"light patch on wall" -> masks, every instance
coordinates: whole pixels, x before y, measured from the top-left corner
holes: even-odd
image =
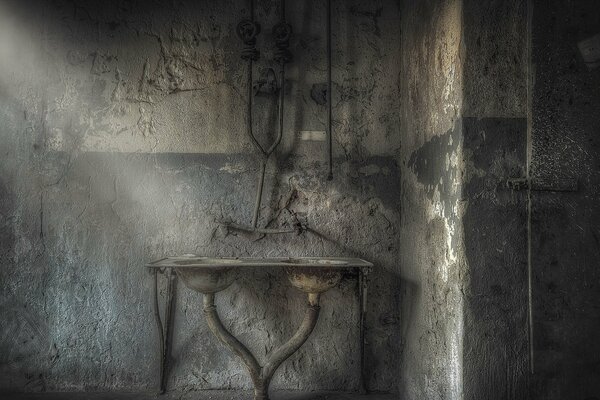
[[[241,164],[237,163],[233,164],[229,163],[227,163],[218,170],[232,174],[238,174],[245,171],[247,169]]]
[[[326,139],[326,133],[325,131],[305,130],[299,132],[300,139],[304,141],[325,141]]]
[[[450,333],[450,341],[449,345],[450,349],[450,381],[452,388],[452,392],[456,397],[456,399],[463,399],[463,348],[464,326],[464,319],[461,317],[455,319],[455,325]],[[454,312],[456,316],[462,316],[464,308],[462,299],[457,299]]]
[[[444,114],[457,114],[461,106],[462,69],[462,65],[459,61],[460,57],[460,49],[462,34],[462,23],[461,19],[462,11],[462,6],[461,2],[457,1],[444,9],[436,37],[440,43],[436,48],[440,54],[436,57],[440,60],[439,67],[439,75],[445,78],[444,86],[442,92],[443,101],[442,106]]]

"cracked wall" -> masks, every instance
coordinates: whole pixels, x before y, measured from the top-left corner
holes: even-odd
[[[402,181],[401,273],[402,285],[402,337],[401,394],[403,399],[460,399],[462,391],[462,347],[463,333],[462,324],[464,260],[461,247],[462,226],[461,219],[463,205],[461,197],[463,168],[461,119],[462,113],[462,63],[461,59],[462,1],[430,1],[420,2],[404,1],[402,15],[402,57],[402,135],[401,164],[403,168]]]
[[[157,338],[150,301],[151,279],[142,264],[167,254],[196,253],[205,255],[252,256],[352,255],[375,262],[367,320],[367,385],[371,390],[396,391],[400,347],[399,285],[400,171],[395,158],[399,151],[399,7],[396,1],[381,0],[373,2],[334,2],[333,48],[334,182],[326,181],[326,153],[321,143],[298,141],[299,130],[325,130],[326,108],[310,99],[311,86],[326,81],[323,1],[288,2],[287,16],[295,32],[290,48],[296,59],[287,69],[285,131],[282,146],[269,165],[260,224],[272,227],[303,223],[311,229],[297,236],[250,236],[225,230],[216,221],[227,218],[242,223],[250,222],[258,165],[245,135],[245,67],[239,56],[240,43],[234,32],[237,21],[248,14],[245,3],[236,1],[112,2],[4,2],[0,7],[0,90],[1,152],[0,169],[1,280],[0,389],[23,391],[98,390],[139,390],[157,387],[158,373]],[[357,283],[350,278],[324,296],[321,320],[306,345],[282,366],[273,383],[273,388],[357,390],[359,371]],[[290,335],[298,323],[303,299],[276,271],[260,270],[229,287],[217,301],[227,325],[260,357]],[[250,382],[241,364],[210,335],[199,311],[200,296],[180,286],[176,302],[173,364],[168,388],[182,390],[250,388]],[[258,44],[264,52],[255,72],[271,65],[273,42],[269,29],[279,18],[275,2],[260,0],[256,13],[264,28]],[[275,99],[263,96],[256,98],[255,128],[269,138],[275,130]]]
[[[527,206],[525,193],[507,190],[507,179],[524,177],[526,172],[527,126],[526,111],[527,95],[526,3],[517,1],[483,2],[464,1],[445,1],[403,2],[402,127],[402,213],[401,246],[403,323],[402,394],[408,399],[522,399],[527,395],[528,366],[527,305]]]

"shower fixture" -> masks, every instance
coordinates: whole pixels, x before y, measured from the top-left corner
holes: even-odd
[[[257,37],[261,31],[261,27],[254,17],[254,0],[250,0],[250,18],[239,22],[236,30],[237,34],[244,44],[240,57],[247,62],[247,135],[259,154],[260,160],[259,177],[251,226],[242,225],[229,222],[222,222],[227,227],[233,229],[264,234],[289,233],[299,232],[299,228],[291,229],[278,229],[258,228],[258,222],[263,192],[267,163],[271,155],[281,142],[283,134],[284,103],[285,89],[285,65],[292,60],[292,54],[288,49],[292,31],[291,25],[285,21],[285,0],[280,0],[280,21],[273,27],[272,32],[275,40],[276,48],[274,55],[274,60],[278,65],[279,85],[274,70],[269,68],[264,72],[262,77],[255,83],[253,77],[253,65],[260,57],[260,52],[256,47]],[[270,93],[278,92],[278,128],[276,137],[268,147],[262,146],[253,130],[253,97],[260,91]]]
[[[255,21],[254,12],[254,0],[250,0],[250,18],[240,21],[237,26],[236,31],[244,46],[241,52],[241,58],[247,62],[247,116],[246,120],[247,126],[246,133],[259,155],[259,175],[255,198],[255,202],[251,225],[249,226],[228,221],[220,221],[221,224],[231,229],[266,234],[299,233],[305,228],[299,224],[292,228],[262,228],[258,227],[267,164],[270,157],[280,144],[283,136],[284,122],[285,90],[285,65],[291,61],[293,57],[289,49],[289,44],[292,33],[292,27],[285,19],[285,0],[280,0],[280,20],[272,29],[276,47],[273,57],[278,66],[278,78],[274,69],[270,68],[263,70],[259,79],[255,82],[253,78],[253,65],[260,57],[260,51],[256,48],[257,38],[261,31],[261,25]],[[262,145],[253,129],[253,97],[260,93],[269,94],[278,94],[278,127],[276,137],[268,147]],[[332,143],[331,58],[331,0],[327,1],[327,79],[326,100],[328,104],[327,122],[328,126],[328,163],[329,169],[328,180],[333,179]]]

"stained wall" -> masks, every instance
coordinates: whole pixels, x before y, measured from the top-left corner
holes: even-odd
[[[600,105],[600,69],[591,62],[595,57],[584,59],[580,44],[595,37],[597,44],[600,25],[597,1],[558,2],[534,2],[533,4],[532,60],[535,70],[535,80],[532,93],[532,175],[535,185],[532,195],[532,208],[533,336],[534,362],[533,393],[536,399],[592,399],[600,397],[600,351],[596,335],[600,326],[598,310],[599,282],[598,255],[600,246],[598,229],[600,218],[599,200],[600,168],[600,152],[598,138],[600,118],[597,112]]]
[[[403,8],[402,129],[401,164],[403,168],[402,183],[401,273],[403,285],[403,322],[402,395],[407,399],[522,399],[528,395],[528,370],[527,193],[508,189],[507,180],[525,178],[527,162],[527,8],[525,2],[479,2],[465,1],[406,1]]]
[[[396,1],[334,2],[333,47],[334,180],[328,182],[324,142],[299,141],[299,131],[326,129],[326,108],[311,99],[312,85],[326,82],[324,1],[287,2],[287,16],[295,32],[290,48],[295,58],[287,69],[284,143],[269,163],[260,226],[287,227],[300,223],[310,228],[299,235],[267,236],[241,234],[222,227],[220,220],[249,224],[259,168],[251,143],[245,135],[246,70],[239,53],[241,44],[234,31],[238,20],[249,15],[245,1],[3,2],[0,6],[0,152],[1,292],[0,387],[3,391],[140,390],[156,388],[158,376],[158,338],[151,307],[151,277],[142,265],[151,260],[182,253],[216,256],[358,256],[374,262],[366,327],[367,387],[373,390],[396,391],[401,343],[399,332],[399,289],[400,169],[396,159],[400,146],[399,124],[400,12]],[[320,322],[306,345],[283,365],[273,383],[273,388],[355,390],[360,382],[357,283],[350,278],[324,296]],[[277,270],[258,270],[235,283],[216,299],[227,326],[261,358],[291,334],[300,321],[304,300]],[[210,335],[200,312],[201,295],[177,286],[172,367],[167,384],[170,390],[186,390],[250,388],[250,381],[242,365]],[[258,1],[256,18],[264,25],[259,44],[263,54],[254,75],[272,64],[274,42],[269,28],[279,19],[277,2]],[[275,132],[276,98],[260,95],[255,100],[255,128],[266,142]]]

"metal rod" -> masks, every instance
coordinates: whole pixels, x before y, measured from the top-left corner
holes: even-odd
[[[153,296],[154,314],[157,327],[159,334],[159,360],[160,364],[159,387],[159,393],[162,394],[165,392],[165,387],[163,386],[164,366],[164,336],[163,325],[161,320],[159,308],[158,291],[158,269],[154,269],[153,274],[154,281],[153,284]]]
[[[262,199],[265,176],[266,166],[268,159],[281,142],[283,134],[284,114],[285,79],[285,62],[281,60],[280,67],[280,83],[278,107],[278,131],[276,139],[266,151],[262,147],[258,142],[255,137],[251,134],[253,140],[261,150],[265,158],[261,161],[261,166],[254,211],[252,222],[252,227],[256,229],[260,212],[260,206]],[[285,0],[281,0],[280,7],[281,17],[281,21],[285,21]],[[253,94],[251,89],[252,83],[251,81],[249,85],[250,90],[249,94],[250,100]],[[250,106],[249,113],[251,116],[252,110]]]
[[[253,60],[250,56],[247,61],[247,93],[248,97],[247,106],[247,134],[258,151],[264,155],[266,155],[265,151],[254,135],[253,130],[253,112],[252,114],[253,106]],[[254,10],[254,0],[250,0],[250,20],[255,23]]]
[[[253,58],[258,56],[255,47],[255,36],[260,30],[254,22],[254,5],[253,0],[250,0],[250,12],[251,28],[246,27],[246,21],[242,21],[239,35],[243,39],[245,44],[250,46],[250,54],[243,53],[242,59],[247,57],[247,93],[248,97],[247,106],[247,134],[256,148],[262,156],[258,184],[256,192],[255,205],[252,220],[251,229],[252,233],[260,231],[257,227],[260,214],[260,208],[262,200],[267,162],[270,156],[280,144],[283,136],[284,112],[285,88],[285,63],[290,61],[289,52],[286,50],[289,45],[289,34],[291,34],[291,27],[285,24],[285,0],[280,0],[280,23],[274,29],[284,28],[283,36],[278,38],[277,43],[278,51],[283,53],[281,57],[275,57],[280,65],[280,84],[278,106],[278,114],[279,124],[276,138],[270,146],[266,149],[260,143],[254,134],[253,129]],[[278,230],[260,229],[261,233],[289,233],[289,230]],[[233,224],[225,224],[235,229],[239,229],[246,230],[245,227]],[[253,36],[248,34],[245,29],[252,29]],[[243,51],[247,52],[248,46]],[[298,230],[293,230],[290,232],[295,232]]]
[[[331,43],[332,39],[331,28],[331,0],[327,0],[327,69],[328,83],[327,92],[328,114],[327,118],[328,128],[328,163],[329,165],[328,180],[333,180],[333,155],[332,110],[332,49]]]
[[[308,293],[309,301],[306,307],[303,320],[296,332],[289,340],[274,351],[268,356],[268,360],[262,368],[262,378],[269,382],[279,366],[302,346],[311,334],[317,322],[320,310],[318,294]]]
[[[251,227],[229,222],[218,222],[221,224],[229,228],[242,231],[254,233],[269,234],[277,234],[298,233],[301,231],[302,227],[294,228],[273,229],[267,228]]]
[[[167,299],[165,311],[165,330],[163,351],[163,370],[161,386],[163,393],[166,391],[167,387],[168,370],[169,366],[172,337],[172,331],[173,313],[172,313],[175,290],[175,284],[176,276],[173,270],[169,267],[167,274],[168,281],[167,292]]]
[[[205,293],[203,297],[203,311],[210,330],[216,337],[239,357],[241,358],[250,373],[254,382],[258,377],[258,371],[260,370],[260,366],[250,351],[236,338],[225,328],[218,314],[214,303],[215,295],[214,293]]]
[[[251,140],[256,149],[265,157],[267,156],[267,153],[262,146],[255,137],[253,133],[253,118],[252,114],[253,104],[253,94],[254,96],[252,85],[253,87],[253,62],[250,58],[247,62],[248,66],[247,67],[247,92],[248,96],[247,107],[247,134]]]
[[[532,186],[530,183],[527,188],[527,299],[528,307],[527,320],[529,361],[530,375],[535,374],[534,330],[533,291],[532,237]],[[532,109],[533,105],[532,101],[533,79],[534,79],[532,67],[532,33],[533,4],[532,0],[527,0],[527,7],[527,65],[527,142],[526,165],[526,176],[527,182],[531,182],[532,174],[531,168],[532,154],[532,125],[533,121],[532,116]]]
[[[259,182],[257,188],[257,192],[255,201],[255,205],[252,222],[252,229],[256,229],[258,221],[263,190],[264,184],[265,176],[267,161],[268,160],[264,159],[261,164],[259,176]]]
[[[270,156],[275,149],[280,143],[282,139],[284,126],[284,107],[285,85],[285,65],[283,62],[280,66],[280,85],[278,103],[278,133],[276,139],[266,153],[267,153],[267,157]]]
[[[359,318],[360,340],[360,380],[359,389],[362,394],[366,394],[367,392],[366,380],[365,361],[365,322],[367,307],[367,278],[365,272],[360,268],[359,275]]]

